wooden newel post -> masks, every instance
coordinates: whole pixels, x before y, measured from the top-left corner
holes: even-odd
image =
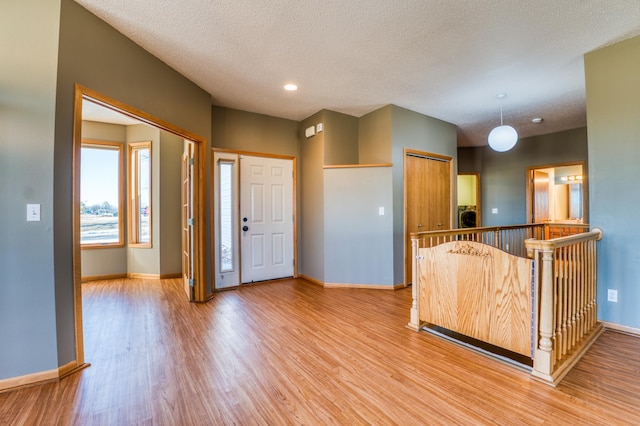
[[[552,372],[554,361],[554,353],[553,342],[555,323],[555,304],[553,266],[554,256],[554,249],[543,249],[541,252],[541,266],[542,276],[540,282],[540,286],[539,337],[539,344],[535,351],[534,364],[534,375],[549,378]]]
[[[412,303],[410,313],[410,321],[407,325],[407,327],[416,331],[420,330],[419,312],[418,308],[419,304],[418,271],[417,263],[418,247],[418,239],[411,235],[412,247],[412,254],[411,252],[412,260]]]

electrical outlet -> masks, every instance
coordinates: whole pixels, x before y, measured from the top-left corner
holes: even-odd
[[[498,214],[498,208],[492,208],[492,214]]]
[[[607,296],[607,300],[610,302],[618,303],[618,291],[613,289],[608,289]]]

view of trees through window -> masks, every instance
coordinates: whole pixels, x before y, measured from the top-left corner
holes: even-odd
[[[122,144],[116,143],[91,141],[82,144],[81,153],[81,192],[80,197],[81,231],[81,245],[119,245],[123,243],[122,234],[121,186],[122,178]]]

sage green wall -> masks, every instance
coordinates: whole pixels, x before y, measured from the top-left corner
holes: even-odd
[[[159,220],[160,270],[160,275],[173,275],[182,273],[182,237],[181,206],[181,185],[182,179],[181,175],[182,155],[184,148],[184,140],[176,135],[161,130],[160,135],[160,149],[159,192],[158,196],[160,216]]]
[[[460,162],[458,172],[481,172],[482,226],[494,226],[526,223],[526,171],[528,167],[583,161],[587,161],[587,128],[579,128],[561,132],[521,139],[513,149],[507,152],[495,152],[487,146],[479,148],[458,148]],[[498,208],[498,214],[492,214],[492,208]]]
[[[390,163],[392,160],[392,137],[391,106],[386,106],[360,117],[359,122],[358,144],[359,148],[359,164],[371,164]]]
[[[161,161],[160,138],[161,131],[157,128],[144,124],[126,126],[127,134],[127,143],[144,142],[151,141],[151,190],[152,246],[149,248],[145,248],[127,245],[127,272],[133,274],[141,274],[160,275],[160,249],[161,245],[160,236],[160,224],[162,220],[163,213],[160,208],[160,195],[161,191],[160,182],[160,176],[162,172],[160,165]],[[126,154],[127,162],[125,170],[129,170],[130,166],[129,162],[128,147],[125,156]],[[131,184],[128,181],[126,187],[129,188]]]
[[[638,161],[640,157],[640,36],[587,54],[585,58],[589,163],[590,222],[604,230],[604,237],[598,248],[598,319],[640,329],[640,287],[637,280],[640,275],[640,235],[636,219],[640,210],[640,192],[638,188]],[[618,303],[607,302],[607,289],[618,289]]]
[[[393,190],[393,222],[394,284],[404,283],[404,240],[405,236],[404,227],[404,149],[408,148],[430,153],[443,155],[452,157],[454,164],[453,175],[457,175],[457,129],[455,125],[393,105],[388,108],[391,116],[392,136]]]
[[[222,148],[255,153],[269,154],[296,157],[296,192],[298,272],[302,274],[302,246],[301,242],[302,228],[302,166],[299,136],[299,122],[291,120],[216,106],[212,106],[212,146],[216,148]]]
[[[324,170],[324,278],[326,283],[393,286],[393,258],[392,231],[393,227],[392,204],[392,167],[366,167],[364,168],[341,168]],[[384,214],[380,216],[380,208],[384,209]]]
[[[299,126],[301,142],[300,156],[302,181],[301,186],[301,234],[299,238],[299,245],[301,249],[301,256],[299,260],[299,273],[321,282],[325,282],[324,269],[325,262],[324,255],[324,168],[324,144],[325,132],[318,133],[309,139],[304,136],[304,129],[319,122],[324,122],[324,112],[322,111],[302,121]]]
[[[72,153],[74,98],[74,84],[78,83],[202,137],[208,138],[211,133],[211,98],[209,94],[111,27],[71,0],[61,0],[59,43],[59,51],[57,57],[57,77],[55,113],[55,133],[53,171],[47,181],[53,180],[54,246],[53,252],[55,276],[58,364],[63,365],[75,359],[75,348],[73,296],[72,239]],[[207,261],[206,276],[207,291],[211,290],[211,265]],[[210,259],[211,248],[210,239],[206,238],[206,259]],[[211,217],[209,193],[207,188],[206,217]],[[26,57],[40,57],[29,53],[33,48],[26,48],[19,53]],[[30,27],[31,32],[40,33],[44,32],[39,27]],[[46,33],[48,46],[56,38]],[[203,159],[207,164],[207,177],[209,172],[209,155]],[[204,235],[211,235],[208,221]],[[23,22],[33,22],[31,16]],[[55,67],[51,75],[55,78]]]
[[[127,274],[127,247],[120,248],[112,248],[90,249],[81,251],[81,271],[83,277],[123,274]],[[83,140],[89,139],[103,141],[119,142],[125,145],[127,134],[126,126],[120,125],[86,121],[82,121],[82,136]],[[126,197],[126,184],[124,197],[125,201],[122,213],[126,218]],[[125,158],[125,168],[126,166],[127,147],[124,146],[123,151]],[[126,220],[125,222],[125,242],[126,240]],[[126,171],[123,177],[126,180]]]
[[[324,116],[323,130],[324,134],[324,165],[334,165],[359,164],[358,153],[358,118],[349,115],[327,110],[323,110]]]
[[[58,236],[54,227],[53,157],[54,147],[55,101],[60,0],[5,0],[0,3],[0,164],[0,204],[2,208],[0,224],[0,306],[0,380],[55,369],[59,366],[56,335],[54,240]],[[41,222],[26,222],[26,204],[41,204]]]
[[[212,146],[216,148],[224,148],[259,153],[264,153],[288,156],[299,157],[299,145],[298,141],[299,123],[295,121],[217,106],[213,106],[211,115],[212,141]]]

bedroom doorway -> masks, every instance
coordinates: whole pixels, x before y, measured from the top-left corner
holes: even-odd
[[[76,359],[78,364],[84,364],[84,346],[82,312],[82,283],[81,210],[80,188],[81,174],[81,156],[83,128],[83,102],[88,101],[112,112],[124,115],[172,135],[176,139],[191,145],[192,149],[191,192],[188,203],[191,213],[192,235],[191,244],[181,248],[188,253],[191,260],[190,277],[192,301],[205,301],[204,264],[204,240],[203,231],[205,226],[204,201],[204,187],[198,183],[204,174],[205,163],[203,154],[206,139],[170,124],[76,83],[74,103],[73,158],[72,225],[73,240],[72,251],[75,333],[76,337]],[[126,238],[121,231],[119,244],[124,245],[125,240],[131,242],[131,234]],[[122,214],[118,212],[120,223],[125,220]],[[144,216],[150,210],[140,210],[140,214]],[[179,187],[178,176],[175,182]],[[176,221],[176,230],[180,225]],[[128,277],[128,273],[119,275]],[[176,204],[178,208],[179,197]]]

